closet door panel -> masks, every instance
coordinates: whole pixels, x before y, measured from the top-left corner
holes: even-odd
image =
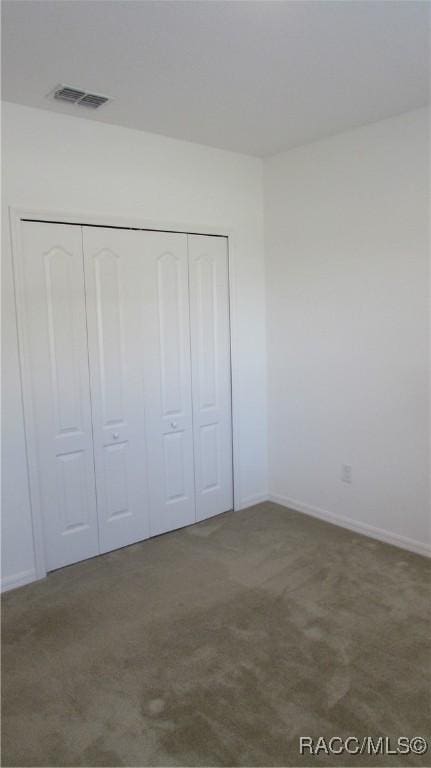
[[[169,252],[165,252],[157,260],[157,300],[159,320],[158,334],[160,347],[160,383],[162,399],[162,409],[163,417],[181,416],[183,412],[182,361],[182,339],[183,333],[181,311],[181,263],[178,256]]]
[[[151,497],[151,534],[155,535],[195,522],[195,514],[191,386],[189,310],[187,258],[187,235],[156,232],[142,232],[143,260],[145,267],[145,309],[146,386],[148,415],[147,419]]]
[[[80,227],[37,222],[22,222],[22,269],[24,306],[23,311],[33,416],[26,412],[26,419],[32,419],[31,426],[35,434],[39,486],[37,494],[42,515],[47,571],[96,555],[99,551],[94,476],[87,342],[85,318],[85,298],[81,232]]]
[[[227,245],[227,238],[195,235],[188,235],[189,263],[191,342],[196,500],[197,519],[203,519],[233,508],[232,454],[230,342]]]
[[[105,552],[149,537],[149,501],[145,431],[144,366],[144,330],[143,289],[144,273],[141,253],[139,232],[111,228],[83,227],[83,233],[90,365],[97,493],[101,552]]]

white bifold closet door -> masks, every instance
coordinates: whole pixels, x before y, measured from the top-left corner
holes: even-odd
[[[192,374],[195,471],[196,505],[196,519],[201,520],[231,509],[233,505],[232,437],[230,344],[227,239],[223,237],[188,235]]]
[[[187,238],[185,234],[142,231],[137,233],[136,242],[143,269],[144,309],[145,317],[142,343],[146,353],[145,387],[147,410],[147,433],[151,504],[150,529],[152,536],[195,522],[196,516],[195,505],[192,405]]]
[[[27,386],[26,417],[33,450],[31,456],[32,506],[40,509],[43,526],[46,567],[50,570],[99,554],[90,400],[81,227],[23,221],[21,233],[22,312],[24,331],[23,343]]]
[[[25,398],[26,420],[35,439],[31,447],[32,493],[37,495],[42,517],[48,571],[233,509],[233,493],[227,239],[219,237],[34,222],[22,222],[22,253],[19,267],[24,335],[25,376],[31,394]]]
[[[150,505],[147,468],[146,427],[146,408],[144,386],[145,347],[144,294],[145,272],[140,247],[139,232],[112,228],[82,227],[84,257],[92,408],[100,551],[105,552],[146,538],[150,535],[149,520]]]

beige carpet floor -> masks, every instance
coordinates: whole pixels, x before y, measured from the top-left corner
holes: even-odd
[[[431,736],[430,667],[430,561],[267,502],[237,513],[231,513],[55,572],[42,581],[6,594],[3,599],[3,766],[262,766],[375,765],[386,766],[431,765],[431,756],[313,757],[299,755],[299,736]]]

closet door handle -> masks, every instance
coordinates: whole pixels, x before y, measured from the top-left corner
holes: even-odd
[[[119,434],[118,432],[114,432],[112,435],[113,439],[116,440],[119,438]]]
[[[177,422],[173,421],[170,424],[170,426],[174,429],[176,429],[178,425],[177,426]]]

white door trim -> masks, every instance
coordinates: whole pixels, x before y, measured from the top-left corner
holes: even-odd
[[[41,579],[47,574],[37,465],[30,374],[28,368],[29,352],[25,318],[26,311],[23,290],[21,231],[21,220],[26,220],[68,224],[149,230],[218,236],[228,238],[228,264],[231,364],[232,428],[234,509],[235,511],[242,508],[240,474],[239,404],[238,327],[236,292],[236,273],[237,255],[240,250],[240,243],[234,229],[229,226],[202,225],[196,222],[175,222],[171,221],[128,218],[86,212],[23,208],[10,206],[9,211],[12,259],[14,280],[15,301],[23,414],[24,420],[28,485],[33,531],[33,538],[35,557],[35,579]]]

